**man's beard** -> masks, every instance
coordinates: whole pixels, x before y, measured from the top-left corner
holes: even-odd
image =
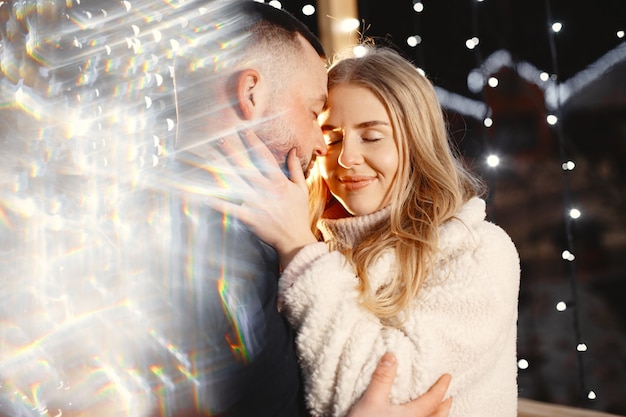
[[[297,146],[297,139],[281,117],[274,117],[265,122],[257,128],[255,133],[267,147],[274,156],[281,170],[287,178],[291,178],[287,162],[287,157],[290,150]],[[308,177],[309,173],[314,161],[314,155],[305,155],[299,157],[301,169],[305,177]]]

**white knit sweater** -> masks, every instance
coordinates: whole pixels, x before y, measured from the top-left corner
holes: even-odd
[[[398,374],[391,393],[392,403],[403,403],[422,395],[442,373],[451,373],[452,380],[448,393],[454,397],[450,417],[514,417],[517,413],[516,327],[520,270],[518,254],[509,236],[499,227],[485,220],[485,202],[475,197],[465,204],[456,216],[441,227],[439,249],[431,274],[427,276],[417,298],[404,314],[401,324],[392,325],[377,318],[359,305],[356,273],[338,251],[330,251],[327,247],[349,246],[390,215],[388,208],[366,216],[321,221],[320,227],[327,242],[309,245],[301,250],[284,271],[279,283],[279,296],[282,310],[297,331],[296,341],[304,377],[307,403],[313,416],[343,416],[364,391],[379,359],[387,351],[395,352],[398,362]],[[395,266],[395,257],[390,250],[368,271],[374,289],[387,282]]]

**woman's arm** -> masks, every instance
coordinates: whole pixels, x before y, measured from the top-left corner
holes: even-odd
[[[336,252],[312,255],[320,246],[312,245],[301,251],[281,278],[281,297],[284,304],[283,311],[298,331],[298,351],[304,373],[309,403],[315,415],[343,415],[364,390],[379,358],[387,351],[394,351],[398,357],[399,370],[392,397],[396,402],[403,402],[422,394],[443,373],[450,372],[454,379],[451,390],[456,399],[451,415],[465,416],[513,416],[510,411],[516,400],[515,383],[515,335],[517,308],[517,290],[519,275],[517,254],[510,240],[501,230],[488,227],[485,236],[479,236],[472,246],[451,257],[438,266],[442,269],[426,284],[405,321],[399,324],[384,323],[359,304],[358,280],[343,256]],[[388,263],[382,262],[374,273],[384,273],[395,261],[388,258]]]

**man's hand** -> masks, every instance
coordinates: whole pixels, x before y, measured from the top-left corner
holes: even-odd
[[[452,403],[452,397],[442,402],[444,396],[448,388],[451,378],[448,374],[442,375],[430,389],[420,397],[408,403],[401,405],[393,405],[389,403],[389,396],[398,366],[395,357],[392,353],[386,353],[380,360],[369,385],[361,398],[354,404],[347,417],[378,417],[382,416],[391,417],[447,417]]]

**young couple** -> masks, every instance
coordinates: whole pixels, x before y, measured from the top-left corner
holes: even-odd
[[[431,82],[409,62],[391,49],[370,47],[364,56],[338,58],[327,71],[323,51],[314,35],[287,13],[253,1],[240,1],[232,19],[242,19],[238,52],[213,61],[210,76],[192,61],[199,55],[182,52],[176,69],[178,128],[176,159],[216,178],[212,183],[219,198],[209,198],[209,206],[227,215],[220,219],[220,247],[228,247],[238,258],[221,269],[220,285],[230,284],[231,294],[220,299],[227,334],[225,339],[237,364],[219,365],[224,372],[208,377],[224,399],[222,412],[244,401],[248,406],[225,415],[290,415],[283,404],[298,396],[298,371],[302,376],[307,412],[315,416],[376,415],[365,392],[384,353],[395,353],[398,371],[389,396],[391,404],[404,404],[425,394],[435,382],[446,385],[452,375],[444,402],[431,409],[385,408],[389,415],[487,417],[512,417],[516,415],[516,330],[519,260],[514,244],[503,230],[486,220],[480,181],[465,169],[449,140],[441,108]],[[202,101],[211,99],[211,112]],[[297,361],[291,349],[295,338]]]

